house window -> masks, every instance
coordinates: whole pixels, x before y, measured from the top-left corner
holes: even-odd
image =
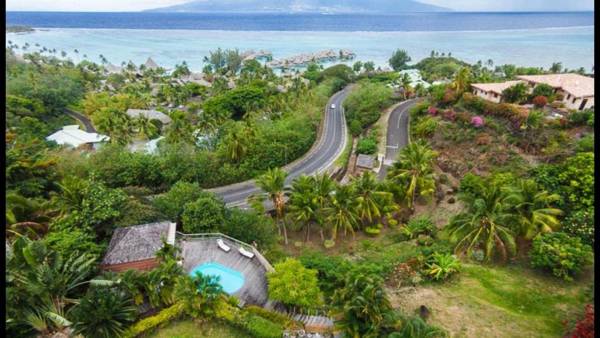
[[[577,98],[575,96],[572,101],[573,105],[575,103]]]
[[[570,94],[568,94],[566,98],[568,101],[570,98]]]

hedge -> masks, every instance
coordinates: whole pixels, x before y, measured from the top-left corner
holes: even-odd
[[[156,315],[142,319],[127,329],[123,335],[123,337],[129,338],[133,338],[169,323],[173,320],[180,317],[184,314],[184,308],[183,303],[177,303],[162,310]]]

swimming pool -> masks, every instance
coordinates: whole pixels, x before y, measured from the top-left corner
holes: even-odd
[[[237,271],[224,266],[218,263],[211,262],[209,263],[205,263],[198,266],[191,270],[189,274],[190,276],[194,276],[198,272],[204,275],[219,276],[219,283],[223,288],[224,291],[230,295],[238,291],[243,285],[245,281],[243,274]]]

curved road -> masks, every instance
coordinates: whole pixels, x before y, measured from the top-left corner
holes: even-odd
[[[416,103],[415,98],[402,103],[392,111],[388,119],[386,145],[386,151],[384,165],[382,166],[378,176],[381,179],[385,178],[387,171],[387,167],[391,166],[395,160],[400,150],[406,146],[409,142],[408,128],[409,118],[408,110]]]
[[[97,132],[90,120],[84,115],[80,113],[71,110],[67,108],[64,109],[64,110],[66,114],[77,120],[79,120],[84,126],[87,132],[91,133],[95,133]]]
[[[290,184],[295,178],[304,174],[309,175],[321,173],[330,167],[333,162],[340,156],[346,146],[347,138],[346,123],[342,104],[344,100],[350,92],[351,88],[350,86],[333,95],[327,103],[325,117],[321,127],[323,129],[318,140],[309,151],[308,153],[301,158],[287,165],[283,168],[288,174],[285,184]],[[236,206],[246,206],[248,197],[261,191],[255,184],[253,180],[243,182],[208,190],[222,197],[226,204],[231,207]],[[335,104],[335,109],[330,108],[332,104]]]

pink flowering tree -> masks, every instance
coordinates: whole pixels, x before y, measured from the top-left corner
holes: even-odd
[[[483,127],[485,124],[484,119],[480,116],[475,116],[471,118],[471,123],[474,127],[479,128]]]

